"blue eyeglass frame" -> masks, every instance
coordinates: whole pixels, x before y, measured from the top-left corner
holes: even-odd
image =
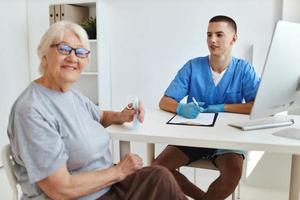
[[[90,51],[84,48],[74,48],[67,44],[63,43],[57,43],[59,44],[54,44],[50,46],[52,47],[56,46],[57,48],[57,50],[60,54],[65,55],[70,55],[73,50],[75,54],[78,58],[87,58],[90,53]],[[63,45],[66,47],[67,47],[69,48],[64,50],[66,51],[61,51],[60,46]],[[78,53],[78,50],[83,50],[87,53]],[[81,55],[83,56],[80,56]]]

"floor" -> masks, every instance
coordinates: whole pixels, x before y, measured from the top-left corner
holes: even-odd
[[[288,200],[288,192],[284,190],[283,191],[279,190],[275,190],[264,188],[259,188],[252,186],[247,185],[245,184],[241,184],[241,200],[265,200],[269,199],[276,200]],[[3,200],[11,200],[12,198],[11,191],[7,180],[3,168],[0,168],[0,199]],[[201,187],[201,188],[206,189],[209,183],[215,178],[216,174],[210,170],[198,170],[199,177],[207,177],[204,179],[202,179],[201,183],[197,183],[200,182],[201,181],[197,180],[196,179],[197,184]],[[231,200],[231,197],[230,197],[225,200]]]
[[[288,191],[286,190],[278,190],[266,188],[264,188],[252,186],[245,184],[244,185],[242,181],[240,183],[240,200],[288,200]],[[212,181],[216,179],[219,173],[218,171],[213,170],[197,169],[196,176],[196,180],[191,180],[195,182],[196,182],[197,186],[204,190],[207,190],[208,186]],[[231,196],[226,199],[227,200],[232,200]],[[188,177],[187,173],[184,174]],[[202,177],[201,181],[200,177]]]

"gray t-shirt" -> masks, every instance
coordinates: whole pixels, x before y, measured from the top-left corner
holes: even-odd
[[[65,163],[70,174],[75,174],[80,172],[93,171],[108,168],[112,166],[112,159],[110,149],[110,139],[109,135],[102,125],[99,123],[102,113],[99,108],[86,97],[73,90],[65,92],[60,92],[46,88],[39,84],[32,82],[14,103],[10,116],[8,128],[8,134],[12,148],[13,155],[16,162],[15,171],[17,179],[21,186],[23,193],[22,200],[40,200],[49,199],[43,191],[38,187],[37,182],[51,175]],[[108,187],[90,195],[78,199],[81,200],[93,200],[98,198],[111,189]]]

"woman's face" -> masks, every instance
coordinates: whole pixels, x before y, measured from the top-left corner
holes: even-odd
[[[65,55],[58,51],[57,44],[52,44],[43,60],[44,67],[45,71],[44,76],[50,83],[54,84],[54,86],[61,88],[62,86],[69,85],[76,81],[80,76],[81,73],[88,62],[88,58],[81,58],[75,55],[74,49],[69,55]],[[74,33],[69,30],[66,30],[63,39],[58,44],[62,43],[67,45],[73,48],[84,48],[80,40]]]

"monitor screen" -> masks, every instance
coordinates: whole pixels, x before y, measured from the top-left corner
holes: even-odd
[[[279,21],[276,26],[266,59],[260,83],[253,107],[251,112],[250,119],[254,119],[271,116],[280,112],[292,110],[300,107],[300,30],[300,24],[283,21]]]

